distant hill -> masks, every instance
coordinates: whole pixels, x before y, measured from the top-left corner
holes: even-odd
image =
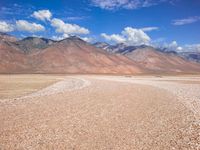
[[[106,43],[96,43],[92,45],[75,36],[70,37],[60,41],[54,41],[50,39],[41,38],[35,37],[28,37],[22,40],[18,40],[12,36],[5,34],[0,34],[0,73],[76,73],[85,74],[89,73],[98,74],[137,74],[160,73],[200,73],[200,64],[184,59],[178,56],[174,53],[161,52],[157,50],[152,47],[146,45],[136,46],[127,46],[124,44],[120,44],[112,46]]]
[[[98,42],[96,43],[93,44],[93,45],[99,48],[103,49],[108,52],[110,53],[114,53],[125,54],[133,51],[139,48],[144,48],[149,46],[144,45],[136,46],[128,46],[122,43],[114,45],[109,45],[108,43],[104,43]]]
[[[139,66],[133,61],[124,56],[112,54],[103,51],[89,44],[77,37],[71,37],[57,42],[45,39],[39,38],[26,38],[20,41],[13,42],[9,42],[1,41],[0,46],[0,52],[1,56],[0,63],[0,73],[95,73],[118,74],[131,74],[144,72],[143,71],[140,66]]]
[[[172,50],[155,48],[150,46],[145,45],[135,46],[128,46],[124,44],[123,43],[114,45],[110,45],[107,43],[105,43],[98,42],[93,44],[95,46],[101,49],[110,53],[120,54],[125,56],[129,58],[135,62],[139,65],[145,68],[147,72],[156,73],[179,73],[183,72],[188,73],[195,72],[199,72],[199,68],[200,64],[191,61],[193,61],[200,60],[200,56],[196,53],[178,53]]]
[[[27,53],[31,52],[33,50],[39,50],[44,49],[50,46],[54,43],[56,42],[54,41],[49,39],[34,37],[28,37],[26,38],[25,38],[21,40],[20,40],[15,43],[17,47],[18,47],[22,50]]]
[[[176,55],[168,53],[163,53],[159,51],[154,49],[154,48],[147,47],[145,48],[140,48],[136,50],[126,54],[127,57],[141,65],[153,73],[182,73],[182,72],[186,73],[199,72],[199,70],[200,64],[195,63],[182,58]]]
[[[0,32],[0,41],[14,42],[17,41],[17,37],[16,39],[15,37],[5,33]]]
[[[199,62],[200,64],[200,52],[180,52],[178,55],[182,57],[192,61]]]
[[[198,62],[200,63],[200,51],[189,51],[191,50],[185,51],[177,51],[171,50],[167,48],[159,48],[159,51],[166,53],[174,54],[183,58],[191,61]]]

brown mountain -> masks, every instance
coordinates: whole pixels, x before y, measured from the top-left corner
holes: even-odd
[[[28,68],[27,63],[27,58],[25,54],[19,49],[18,49],[11,44],[11,43],[3,41],[0,41],[0,73],[7,73],[18,72],[22,72]]]
[[[84,41],[76,37],[71,37],[64,40],[58,42],[49,47],[38,52],[35,52],[29,55],[32,61],[31,64],[34,68],[33,72],[42,73],[124,73],[128,74],[133,73],[138,73],[142,72],[142,71],[138,65],[124,56],[118,56],[109,54],[105,52],[103,52],[95,47],[90,45]]]
[[[61,41],[55,41],[47,39],[41,38],[32,37],[26,38],[22,40],[16,41],[13,36],[5,35],[0,35],[0,73],[77,73],[84,74],[82,73],[117,74],[126,74],[149,73],[200,73],[200,64],[188,61],[178,56],[157,51],[154,48],[146,46],[142,47],[138,47],[133,50],[128,49],[123,55],[119,54],[109,53],[106,51],[96,47],[76,37],[72,37],[65,39]]]
[[[110,54],[104,52],[97,48],[76,37],[71,37],[64,40],[57,42],[55,42],[42,48],[40,46],[41,42],[38,43],[40,48],[32,46],[33,44],[29,47],[28,53],[23,51],[25,50],[19,46],[19,42],[10,42],[0,41],[0,73],[100,73],[123,74],[128,74],[139,73],[143,72],[140,66],[135,63],[126,57],[125,56]]]
[[[33,51],[34,49],[34,51],[38,51],[42,49],[44,49],[50,46],[54,43],[57,42],[50,39],[41,38],[35,37],[28,37],[26,38],[25,38],[21,40],[17,41],[14,43],[16,47],[17,47],[22,50],[26,53],[29,53]]]
[[[14,42],[18,41],[16,40],[18,39],[13,36],[11,36],[8,34],[0,32],[0,41]]]
[[[125,54],[127,57],[136,62],[140,65],[147,69],[149,73],[200,73],[200,64],[198,63],[192,62],[182,58],[178,56],[177,55],[164,53],[156,50],[152,47],[145,47],[143,48],[139,48],[135,50]]]

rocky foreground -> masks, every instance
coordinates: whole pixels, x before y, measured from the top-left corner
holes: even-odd
[[[132,77],[128,76],[124,77],[116,76],[86,76],[71,76],[65,77],[60,81],[40,90],[19,98],[3,99],[0,100],[0,149],[88,149],[94,150],[95,149],[155,149],[200,149],[200,89],[200,77]]]

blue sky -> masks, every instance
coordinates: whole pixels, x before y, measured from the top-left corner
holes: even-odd
[[[104,41],[112,43],[118,43],[123,42],[132,45],[147,44],[145,43],[155,44],[164,43],[176,48],[191,45],[199,45],[200,41],[200,0],[57,0],[59,1],[51,0],[0,0],[0,32],[8,32],[22,38],[26,36],[40,36],[50,38],[59,39],[64,38],[70,35],[77,35],[88,41]]]

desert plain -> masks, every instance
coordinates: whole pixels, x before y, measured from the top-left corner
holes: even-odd
[[[0,149],[5,150],[16,149],[20,150],[25,149],[34,150],[49,149],[90,150],[99,149],[106,150],[110,149],[123,150],[143,149],[164,150],[183,149],[200,150],[200,76],[196,75],[160,76],[131,76],[91,75],[44,75],[36,74],[22,75],[15,75],[0,75]]]

